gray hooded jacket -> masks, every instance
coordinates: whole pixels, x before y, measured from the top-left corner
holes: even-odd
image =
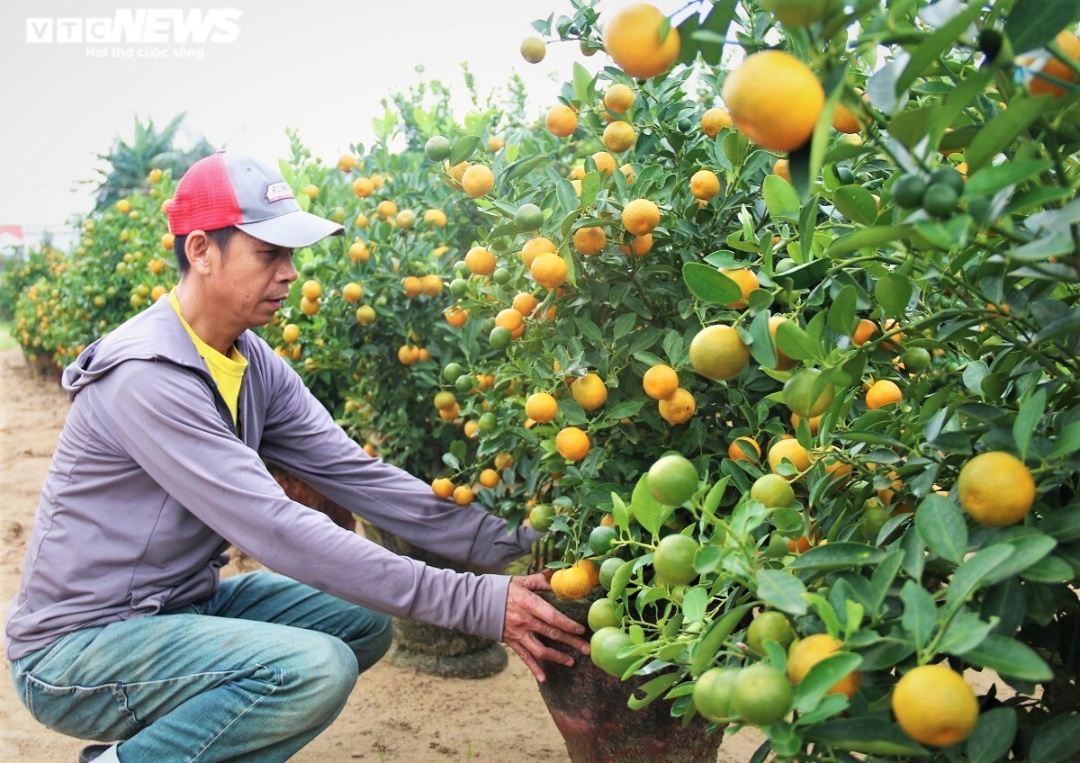
[[[230,543],[273,570],[348,601],[388,613],[500,640],[509,578],[505,575],[460,573],[436,568],[396,554],[337,526],[324,515],[290,500],[265,467],[264,460],[284,467],[354,513],[424,549],[486,569],[499,569],[524,554],[538,535],[525,527],[509,533],[505,522],[479,509],[436,498],[426,483],[367,454],[340,429],[291,368],[251,331],[236,342],[248,365],[240,393],[236,428],[209,372],[170,304],[164,299],[88,347],[63,374],[63,384],[73,401],[44,485],[23,570],[22,583],[7,617],[5,643],[10,660],[28,655],[72,631],[181,607],[210,595],[218,584],[222,553]]]

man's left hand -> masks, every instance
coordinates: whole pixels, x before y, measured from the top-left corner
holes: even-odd
[[[512,577],[508,591],[502,641],[520,657],[539,682],[545,681],[545,675],[538,661],[548,661],[567,666],[574,665],[573,657],[565,652],[544,645],[536,636],[541,635],[550,640],[562,642],[576,649],[584,655],[589,655],[589,644],[582,636],[586,631],[585,626],[576,622],[560,612],[533,592],[540,590],[551,590],[546,576],[539,573],[523,577]]]

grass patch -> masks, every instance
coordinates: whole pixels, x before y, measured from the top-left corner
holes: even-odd
[[[17,348],[18,344],[13,335],[13,324],[9,322],[0,322],[0,352],[5,352]]]

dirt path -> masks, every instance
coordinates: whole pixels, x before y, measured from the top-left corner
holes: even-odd
[[[333,725],[293,760],[303,763],[361,760],[412,763],[463,761],[566,763],[568,759],[562,739],[548,714],[534,680],[517,657],[511,653],[509,667],[494,677],[478,680],[443,679],[394,667],[384,660],[362,676],[345,710]],[[5,393],[0,415],[0,532],[0,612],[5,612],[17,588],[39,490],[69,403],[56,384],[32,377],[18,350],[0,353],[0,387]],[[74,761],[83,743],[42,728],[20,704],[9,679],[10,663],[0,656],[0,759],[34,763]],[[719,761],[748,761],[756,745],[747,733],[725,740]]]

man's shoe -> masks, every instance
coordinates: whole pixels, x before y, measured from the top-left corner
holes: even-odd
[[[78,763],[89,763],[100,756],[112,746],[107,744],[94,744],[83,748],[80,752],[78,759]]]

